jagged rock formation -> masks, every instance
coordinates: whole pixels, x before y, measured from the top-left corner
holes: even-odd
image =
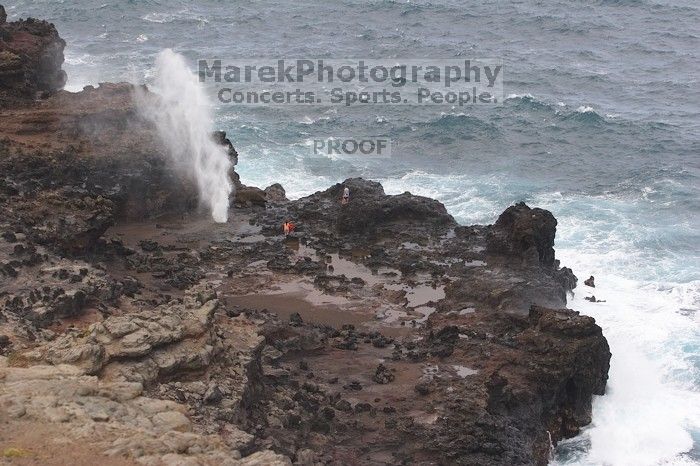
[[[45,21],[40,21],[30,18],[11,23],[6,22],[7,15],[4,9],[0,4],[0,109],[3,102],[7,100],[15,101],[24,98],[33,98],[38,94],[47,95],[64,87],[67,78],[66,74],[61,68],[64,60],[63,51],[66,44],[59,36],[55,26]]]
[[[550,212],[538,208],[532,209],[522,202],[508,208],[500,215],[490,231],[487,240],[487,247],[490,252],[520,258],[527,262],[545,265],[553,265],[555,260],[554,243],[557,221]]]
[[[466,341],[457,341],[455,351],[464,351],[463,364],[479,370],[469,384],[453,387],[453,392],[444,396],[449,400],[437,425],[432,446],[444,452],[445,461],[460,464],[543,464],[549,452],[551,439],[567,438],[578,434],[580,427],[591,422],[591,396],[603,394],[609,366],[609,349],[600,329],[592,319],[566,309],[554,310],[533,306],[527,318],[517,318],[495,314],[484,320],[472,315],[460,321],[450,320],[467,336]],[[434,391],[448,391],[451,387],[438,383]],[[462,427],[471,434],[465,436]],[[461,426],[460,431],[453,428],[457,425]]]
[[[51,26],[34,20],[7,24],[0,13],[0,174],[0,440],[46,462],[41,445],[25,444],[30,432],[41,431],[48,445],[71,445],[61,450],[66,463],[80,454],[105,457],[123,464],[315,465],[320,464],[546,464],[551,443],[576,434],[591,418],[591,396],[604,393],[611,352],[594,320],[564,307],[577,278],[555,259],[556,221],[550,212],[520,204],[510,207],[490,226],[459,226],[438,201],[407,193],[388,197],[379,183],[356,178],[299,200],[288,200],[280,184],[263,189],[243,186],[234,171],[238,199],[229,224],[217,225],[196,215],[196,192],[185,175],[170,170],[154,131],[136,112],[131,84],[105,84],[74,94],[58,91],[60,80],[54,66],[38,66],[37,49],[53,58],[43,64],[57,64],[60,41]],[[24,34],[36,34],[20,69],[1,50]],[[289,218],[298,226],[291,238],[281,236],[281,224]],[[239,158],[224,132],[212,136]],[[339,203],[343,187],[351,189],[350,204]],[[34,101],[34,91],[47,91],[43,100]]]
[[[395,196],[387,196],[379,183],[356,178],[347,180],[306,198],[302,202],[296,203],[292,208],[301,222],[324,224],[328,227],[330,222],[341,233],[350,233],[366,235],[374,235],[386,225],[397,222],[406,222],[410,220],[420,220],[421,224],[429,222],[441,225],[453,226],[457,224],[442,204],[435,200],[406,193]],[[353,202],[343,206],[339,201],[346,186],[350,191]]]

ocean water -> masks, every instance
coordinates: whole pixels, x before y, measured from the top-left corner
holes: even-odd
[[[639,0],[476,2],[451,0],[417,1],[308,0],[301,2],[260,1],[235,3],[219,1],[22,0],[5,2],[11,20],[28,14],[54,21],[68,44],[65,67],[71,91],[103,81],[152,82],[156,54],[168,47],[184,55],[193,68],[198,58],[290,57],[295,58],[442,58],[497,57],[505,61],[505,104],[495,108],[416,106],[353,108],[295,107],[215,108],[215,124],[228,132],[241,156],[238,168],[244,183],[263,186],[280,181],[292,198],[302,196],[354,175],[382,181],[388,193],[407,191],[440,199],[461,223],[491,223],[506,206],[520,200],[552,210],[559,222],[556,244],[557,256],[582,279],[595,275],[596,290],[579,287],[569,306],[596,318],[609,341],[613,355],[607,394],[594,400],[592,424],[579,436],[561,443],[552,462],[561,465],[700,465],[700,4],[695,0]],[[339,135],[384,136],[392,139],[391,159],[345,160],[311,155],[309,139]],[[584,301],[593,291],[602,304]]]

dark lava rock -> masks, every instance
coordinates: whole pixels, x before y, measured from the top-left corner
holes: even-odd
[[[355,405],[354,409],[355,413],[360,413],[369,412],[372,410],[372,406],[368,403],[363,402]]]
[[[204,396],[204,401],[210,404],[214,404],[218,403],[223,399],[223,395],[218,385],[213,383],[207,390]]]
[[[590,276],[589,278],[584,281],[584,285],[591,287],[595,287],[595,281],[594,276]]]
[[[291,314],[289,319],[290,321],[289,325],[295,327],[299,327],[303,325],[303,320],[301,316],[298,312],[295,312]]]
[[[255,206],[260,207],[264,207],[267,201],[265,192],[262,189],[255,187],[242,186],[236,189],[235,196],[235,203],[237,206],[248,207]],[[280,223],[280,231],[282,226]]]
[[[147,240],[143,240],[139,241],[139,245],[142,250],[148,252],[153,252],[159,249],[159,246],[157,242],[153,240],[151,240],[145,239]]]
[[[353,411],[352,410],[352,405],[346,400],[342,400],[337,401],[334,406],[338,411],[347,412]]]
[[[429,394],[431,391],[430,383],[428,382],[419,382],[414,386],[414,390],[419,394],[424,396]]]
[[[322,407],[321,413],[325,419],[330,421],[330,420],[334,419],[335,415],[335,410],[332,408],[327,406],[323,408]]]
[[[132,277],[126,277],[121,281],[123,292],[126,296],[133,297],[138,292],[141,287],[141,283],[136,278]]]
[[[455,326],[446,326],[436,333],[430,332],[426,341],[427,349],[431,355],[443,358],[449,356],[453,353],[455,344],[459,341],[459,329]]]
[[[286,192],[281,184],[275,183],[264,189],[265,196],[267,201],[275,203],[280,203],[287,202]]]
[[[531,266],[525,267],[508,265],[491,270],[487,273],[468,273],[448,284],[445,290],[447,301],[455,303],[455,308],[463,303],[462,307],[474,307],[491,309],[508,312],[519,311],[523,314],[527,314],[532,304],[553,308],[566,307],[568,292],[572,283],[565,285],[557,270],[542,266]]]
[[[554,264],[555,257],[554,244],[557,222],[551,212],[538,208],[532,209],[522,202],[507,208],[499,217],[496,222],[491,228],[487,236],[487,250],[491,253],[522,258],[526,263],[538,263],[549,266]]]
[[[67,79],[67,75],[62,69],[64,58],[63,52],[66,44],[60,37],[54,25],[50,23],[30,18],[13,22],[6,22],[6,14],[4,8],[0,7],[0,83],[0,100],[7,99],[15,100],[19,97],[34,99],[35,95],[42,92],[51,93],[63,88]]]
[[[334,340],[333,347],[340,349],[349,350],[358,350],[358,340],[359,336],[352,325],[343,325],[343,327],[339,335],[340,336],[335,337]]]
[[[33,240],[56,251],[67,254],[81,254],[94,249],[99,239],[114,222],[113,203],[109,200],[97,198],[95,199],[87,198],[81,201],[68,199],[60,205],[55,205],[51,216],[41,216],[36,220],[42,228],[33,228],[27,232]]]
[[[379,364],[372,378],[376,383],[381,384],[386,384],[391,382],[395,380],[395,376],[387,367],[382,364]]]
[[[371,339],[371,342],[374,347],[379,348],[384,348],[386,347],[393,342],[393,339],[384,337],[383,335],[379,334],[377,335],[373,335]]]
[[[566,291],[570,291],[576,288],[578,280],[571,269],[567,267],[563,267],[555,272],[557,278],[559,282],[564,288]],[[556,260],[555,264],[559,262]]]
[[[509,332],[516,331],[513,348],[520,356],[505,365],[500,364],[479,371],[485,375],[486,407],[481,409],[482,399],[466,387],[454,386],[458,394],[446,400],[445,415],[438,423],[431,446],[445,452],[444,462],[462,464],[457,458],[471,458],[466,464],[547,464],[551,443],[577,435],[581,427],[591,422],[591,396],[604,394],[611,353],[601,330],[592,318],[567,309],[548,309],[534,305],[525,321],[513,316],[494,315],[496,328],[508,323]],[[532,448],[522,449],[527,444]]]
[[[446,208],[438,201],[408,193],[392,196],[386,195],[381,184],[359,178],[351,178],[328,189],[297,201],[292,207],[298,219],[302,222],[319,222],[324,223],[342,233],[373,234],[380,227],[394,223],[408,223],[419,221],[423,224],[446,225],[456,225],[455,221],[447,212]],[[345,187],[349,187],[351,199],[347,205],[341,205],[340,200]]]
[[[352,381],[342,387],[345,388],[343,389],[357,391],[362,390],[362,386],[360,382],[358,381]]]

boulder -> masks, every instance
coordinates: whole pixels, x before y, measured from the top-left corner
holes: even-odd
[[[262,207],[266,206],[267,198],[266,193],[260,188],[241,185],[236,188],[235,197],[235,205],[242,207],[249,207],[253,206]]]
[[[391,382],[395,380],[395,376],[394,375],[389,368],[382,364],[379,364],[376,369],[375,373],[372,377],[372,380],[379,384],[386,384]]]
[[[553,266],[555,259],[554,242],[556,231],[557,221],[549,211],[538,208],[532,209],[523,202],[507,208],[499,217],[496,222],[491,228],[487,236],[487,249],[490,253],[521,258],[526,263]]]
[[[351,233],[373,235],[378,229],[404,226],[411,228],[415,225],[422,227],[457,225],[443,204],[436,200],[411,194],[407,192],[399,195],[386,195],[380,183],[359,178],[352,178],[333,186],[326,190],[297,201],[292,208],[300,222],[316,222],[323,223],[343,234]],[[350,201],[346,204],[341,204],[341,198],[346,187],[350,190]]]
[[[278,203],[286,202],[288,200],[286,196],[286,192],[281,184],[275,183],[264,189],[266,200],[271,202]]]
[[[19,100],[18,98],[33,99],[37,93],[52,93],[63,88],[67,79],[66,73],[61,69],[64,59],[63,53],[66,43],[60,37],[53,24],[31,18],[14,22],[6,22],[7,15],[4,9],[0,5],[0,100]]]

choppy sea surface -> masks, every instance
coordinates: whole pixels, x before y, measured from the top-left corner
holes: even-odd
[[[607,394],[594,400],[592,424],[579,436],[561,443],[552,462],[561,465],[700,465],[700,3],[694,0],[642,0],[471,2],[453,0],[385,1],[330,0],[233,2],[217,1],[24,0],[4,2],[11,20],[32,15],[54,21],[65,41],[69,91],[104,81],[150,82],[156,53],[168,47],[184,55],[193,67],[199,58],[242,59],[256,57],[327,58],[502,58],[505,63],[505,104],[499,107],[402,106],[342,107],[216,107],[216,123],[229,134],[241,156],[238,168],[244,183],[261,186],[280,181],[291,197],[303,196],[354,175],[382,181],[388,193],[411,192],[440,199],[461,223],[491,223],[506,206],[519,200],[551,210],[559,221],[556,243],[557,257],[581,279],[570,307],[595,317],[610,342],[613,357]],[[311,154],[309,139],[339,135],[386,136],[392,140],[392,158],[348,160]],[[590,275],[596,276],[595,296],[605,303],[591,303],[582,299],[592,293],[580,283]]]

